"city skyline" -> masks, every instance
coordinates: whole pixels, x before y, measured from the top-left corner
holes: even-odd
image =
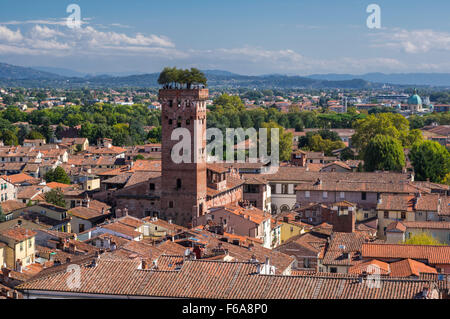
[[[450,4],[440,0],[440,6],[431,6],[419,1],[398,1],[394,4],[387,1],[348,1],[344,4],[327,1],[285,1],[276,4],[266,1],[229,1],[225,4],[202,1],[191,3],[178,1],[167,4],[153,1],[145,2],[134,1],[123,3],[116,1],[47,1],[37,7],[31,5],[31,1],[24,1],[19,4],[5,0],[4,8],[0,13],[0,62],[31,67],[39,66],[64,68],[86,73],[146,73],[157,72],[167,65],[225,70],[241,74],[257,75],[275,73],[293,75],[307,75],[317,73],[348,73],[361,74],[369,72],[399,73],[418,72],[450,72],[448,57],[450,49],[450,24],[446,17]],[[370,14],[365,11],[372,2],[381,8],[381,29],[369,29],[365,22]],[[65,11],[72,2],[81,7],[81,27],[72,29],[67,26],[66,19],[71,15]]]

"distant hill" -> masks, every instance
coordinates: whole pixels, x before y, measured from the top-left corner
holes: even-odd
[[[309,78],[319,80],[342,81],[354,79],[360,79],[371,82],[395,84],[398,85],[406,85],[429,86],[441,86],[450,87],[450,73],[396,73],[392,74],[376,73],[368,73],[360,75],[344,74],[315,74],[307,76]]]
[[[25,80],[48,79],[60,79],[64,77],[53,73],[37,70],[32,68],[17,66],[12,65],[4,63],[0,63],[0,79],[17,80]]]
[[[53,67],[46,67],[38,66],[36,67],[32,67],[32,69],[45,72],[56,74],[65,77],[84,77],[88,75],[87,73],[78,72],[70,69]]]
[[[276,74],[256,76],[241,75],[221,70],[205,70],[204,72],[208,80],[208,87],[227,88],[231,87],[236,88],[240,87],[247,88],[298,88],[321,89],[332,88],[355,89],[362,89],[379,88],[385,83],[400,85],[420,85],[450,86],[450,74],[439,73],[423,74],[394,74],[370,73],[362,75],[340,74],[317,74],[306,77],[300,76],[291,76]],[[65,88],[90,87],[157,87],[158,73],[123,75],[116,75],[109,73],[98,75],[87,75],[83,73],[63,68],[44,67],[30,68],[0,63],[0,86],[44,87]]]

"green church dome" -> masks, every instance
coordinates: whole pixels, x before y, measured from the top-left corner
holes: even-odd
[[[422,100],[420,96],[414,92],[414,96],[413,94],[412,96],[408,98],[408,104],[411,105],[423,105]]]

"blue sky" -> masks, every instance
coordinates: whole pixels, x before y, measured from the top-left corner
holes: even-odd
[[[114,0],[56,0],[42,1],[20,0],[3,0],[0,15],[0,61],[24,66],[48,66],[72,69],[81,72],[98,73],[119,72],[132,73],[155,72],[167,65],[186,67],[194,66],[203,69],[220,69],[245,74],[264,74],[273,73],[306,75],[316,73],[351,73],[382,72],[389,73],[412,72],[450,72],[450,0],[374,0],[370,1],[352,0],[240,0],[217,1],[213,0],[171,1],[137,0],[120,1]],[[78,29],[68,29],[65,19],[69,16],[65,9],[73,2],[81,7],[82,26]],[[381,7],[381,29],[369,29],[365,23],[369,14],[365,9],[373,2]]]

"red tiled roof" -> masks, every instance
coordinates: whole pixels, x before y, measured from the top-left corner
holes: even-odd
[[[391,272],[391,277],[401,277],[418,276],[422,273],[426,273],[437,274],[437,270],[434,268],[426,265],[420,262],[408,258],[401,261],[395,262],[390,264]]]
[[[361,263],[357,265],[353,266],[348,269],[348,273],[351,274],[361,274],[364,272],[368,273],[366,274],[371,274],[375,273],[381,275],[386,275],[390,273],[390,268],[388,263],[384,262],[375,259],[370,261]]]
[[[64,188],[71,187],[71,185],[55,182],[50,182],[45,185],[53,189],[62,188],[60,189]]]
[[[14,240],[19,242],[27,239],[32,237],[36,235],[36,232],[35,232],[31,230],[19,227],[13,227],[15,228],[11,228],[1,231],[0,234],[3,236]]]
[[[383,258],[406,259],[406,258],[422,260],[427,260],[429,264],[450,264],[450,246],[415,245],[399,244],[385,244],[363,243],[361,252],[363,258],[377,258],[375,259]]]
[[[72,273],[66,271],[66,267],[61,267],[59,271],[33,279],[20,285],[16,288],[22,291],[61,292],[112,295],[119,295],[131,297],[141,296],[156,297],[191,298],[234,299],[393,299],[417,298],[425,287],[437,288],[437,280],[432,281],[423,279],[391,278],[381,278],[380,288],[372,288],[365,282],[359,281],[358,277],[350,275],[337,275],[333,276],[317,275],[288,276],[272,275],[256,275],[257,265],[247,262],[233,262],[190,260],[184,262],[179,270],[175,270],[171,267],[162,270],[152,269],[148,270],[138,269],[142,262],[138,259],[109,259],[100,256],[95,266],[90,263],[81,264],[80,272],[81,278],[79,287],[72,288],[67,285],[67,281]],[[162,265],[168,265],[171,260],[180,262],[179,258],[173,259],[164,256],[161,260]]]

